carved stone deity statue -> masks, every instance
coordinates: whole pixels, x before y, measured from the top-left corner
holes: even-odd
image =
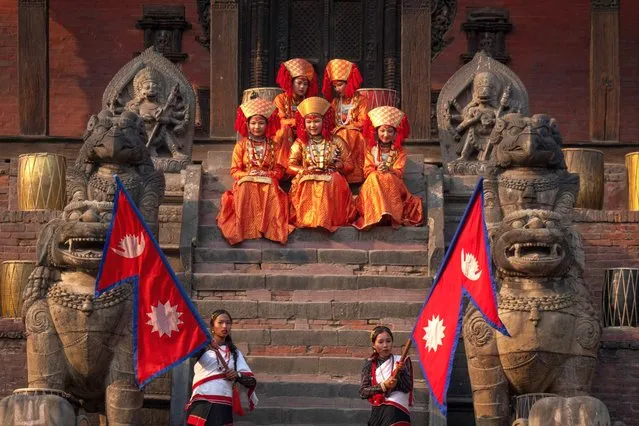
[[[526,90],[516,75],[501,63],[492,59],[483,52],[479,52],[473,60],[455,73],[441,90],[437,107],[437,116],[443,161],[447,166],[447,173],[453,175],[478,175],[491,156],[492,148],[488,140],[497,118],[507,113],[520,112],[527,114],[528,102]]]
[[[580,236],[572,225],[571,217],[579,186],[579,176],[567,172],[561,149],[562,141],[555,120],[541,114],[530,117],[520,114],[512,113],[497,118],[489,141],[493,148],[484,183],[484,209],[497,281],[499,314],[511,337],[493,331],[474,307],[469,307],[464,317],[463,334],[473,395],[477,425],[510,426],[509,402],[512,396],[533,393],[549,393],[564,397],[587,395],[594,371],[601,332],[599,318],[583,279],[584,253]]]
[[[80,405],[85,411],[102,413],[111,425],[139,425],[143,396],[134,381],[132,334],[132,305],[133,294],[131,285],[121,286],[94,298],[94,286],[111,217],[115,190],[114,173],[121,179],[151,230],[158,233],[158,209],[164,195],[164,175],[156,170],[145,147],[146,135],[144,120],[129,110],[115,116],[109,109],[90,117],[82,148],[74,165],[67,170],[67,192],[69,200],[61,218],[50,221],[42,230],[37,243],[37,267],[30,277],[23,295],[23,313],[27,336],[28,389],[24,390],[37,419],[38,412],[57,412],[46,424],[59,425],[76,425],[74,410],[60,411],[58,407],[70,404],[77,410]],[[0,419],[9,409],[25,414],[14,395],[0,403]],[[48,399],[38,399],[37,392],[44,392]]]
[[[166,172],[179,172],[190,162],[193,140],[195,104],[195,95],[187,79],[177,66],[157,52],[151,47],[123,67],[110,82],[103,96],[102,107],[110,110],[116,115],[126,111],[131,111],[141,116],[145,122],[146,145],[157,169]]]

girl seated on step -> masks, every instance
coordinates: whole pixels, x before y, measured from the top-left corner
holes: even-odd
[[[247,239],[265,238],[285,244],[289,234],[294,228],[288,224],[289,203],[287,194],[279,187],[279,181],[284,175],[287,161],[285,148],[277,141],[273,139],[279,126],[279,119],[275,105],[267,100],[257,98],[244,103],[238,108],[235,128],[242,137],[235,145],[232,157],[231,174],[235,181],[231,190],[225,192],[221,199],[221,206],[217,218],[218,226],[227,242],[232,245],[237,244]]]
[[[406,164],[407,155],[402,145],[403,140],[409,135],[410,130],[406,115],[399,109],[389,106],[381,106],[370,111],[364,124],[364,131],[369,147],[365,154],[364,169],[365,181],[362,186],[356,203],[359,215],[358,219],[353,225],[358,229],[363,230],[388,221],[393,228],[397,228],[401,225],[408,226],[420,225],[423,221],[423,209],[422,200],[409,192],[403,180],[404,169]]]

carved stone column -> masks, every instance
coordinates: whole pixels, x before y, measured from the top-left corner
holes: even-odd
[[[235,138],[234,124],[238,97],[238,0],[212,0],[211,5],[210,43],[211,71],[210,97],[211,105],[210,111],[211,115],[211,138]]]
[[[384,88],[399,90],[399,73],[398,30],[397,26],[398,20],[398,0],[384,0],[384,47],[383,56],[384,60],[383,79]]]
[[[46,135],[48,131],[48,0],[18,0],[18,79],[19,107],[19,123],[21,135]]]
[[[250,36],[251,44],[249,80],[250,87],[262,87],[268,84],[269,66],[269,58],[270,30],[270,0],[250,0],[251,34]]]
[[[619,0],[591,0],[590,87],[590,138],[594,140],[619,140],[620,93],[619,44]],[[633,7],[634,5],[627,2],[627,7]]]
[[[418,139],[427,139],[430,134],[430,71],[431,57],[430,53],[431,39],[431,31],[430,0],[403,0],[401,14],[401,105],[404,112],[408,115],[412,128],[411,138]]]

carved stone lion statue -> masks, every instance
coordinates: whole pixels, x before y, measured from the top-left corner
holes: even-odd
[[[473,394],[477,425],[505,426],[510,424],[509,404],[511,396],[532,393],[550,393],[565,397],[585,395],[589,392],[594,370],[601,331],[599,319],[583,280],[584,258],[581,238],[572,226],[571,216],[579,186],[578,176],[567,172],[561,149],[561,139],[556,122],[548,116],[540,114],[530,117],[514,113],[497,119],[490,137],[493,152],[489,172],[484,183],[485,215],[499,290],[498,297],[499,315],[512,337],[494,332],[472,306],[467,310],[464,320],[463,333]]]
[[[42,230],[37,243],[38,266],[32,274],[24,291],[23,313],[27,335],[28,387],[43,389],[59,398],[65,398],[75,406],[82,405],[86,411],[105,414],[109,425],[137,425],[144,397],[134,382],[132,335],[132,287],[124,285],[94,298],[94,286],[112,213],[115,184],[113,176],[117,173],[154,233],[158,230],[158,209],[164,193],[164,175],[156,170],[145,147],[144,123],[137,114],[127,111],[115,117],[111,111],[104,110],[90,118],[84,138],[84,144],[73,167],[67,172],[67,192],[69,200],[61,218],[50,221]],[[64,418],[53,424],[74,425],[75,419]],[[56,404],[49,398],[41,404]]]

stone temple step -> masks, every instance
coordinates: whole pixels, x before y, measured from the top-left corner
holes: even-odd
[[[234,320],[250,319],[313,320],[336,321],[358,320],[363,321],[384,322],[394,319],[404,319],[414,321],[423,306],[423,301],[413,302],[395,302],[363,301],[343,302],[339,301],[317,302],[288,302],[245,300],[197,300],[196,305],[199,312],[205,318],[217,309],[224,308],[230,312]]]
[[[427,226],[415,227],[402,227],[395,229],[389,226],[378,226],[365,231],[360,231],[351,226],[344,226],[339,228],[333,233],[327,231],[322,229],[297,229],[289,235],[287,246],[293,243],[300,242],[318,242],[327,241],[347,243],[358,241],[362,242],[371,241],[379,241],[403,243],[413,243],[426,244],[428,240],[428,235],[429,231]],[[200,219],[199,230],[198,234],[200,246],[205,246],[211,243],[223,240],[221,233],[215,222],[215,217],[211,214],[204,214]],[[206,205],[201,207],[206,209]]]
[[[222,273],[198,273],[194,274],[193,288],[198,291],[227,291],[250,290],[288,290],[292,291],[331,290],[361,290],[382,288],[427,291],[432,283],[432,278],[418,275],[361,275],[347,274],[296,273],[292,271],[283,271],[243,273],[229,271]],[[325,268],[330,271],[330,265]]]
[[[369,403],[359,397],[359,369],[355,374],[338,378],[327,375],[297,375],[293,374],[281,375],[268,375],[257,372],[258,385],[256,392],[260,401],[256,409],[245,417],[236,419],[235,423],[246,426],[259,425],[347,425],[366,424],[371,408]],[[457,394],[452,387],[448,397],[449,413],[448,418],[449,424],[463,426],[474,425],[472,410],[472,400],[469,394]],[[412,423],[416,425],[427,425],[429,395],[420,373],[416,373],[414,381],[414,403],[411,411]],[[360,360],[359,368],[364,360]]]
[[[194,259],[196,263],[237,263],[246,264],[279,263],[296,264],[319,263],[354,264],[360,265],[383,266],[387,265],[398,266],[428,266],[428,249],[415,245],[398,248],[389,246],[382,242],[374,242],[370,248],[356,249],[352,247],[344,248],[318,248],[314,247],[296,248],[268,248],[263,246],[263,241],[248,242],[253,248],[204,247],[196,247]]]
[[[238,344],[242,343],[246,344],[279,346],[284,345],[307,345],[309,344],[323,346],[342,346],[364,348],[370,354],[370,330],[348,330],[344,329],[336,330],[308,330],[286,329],[239,329],[233,328],[233,341]],[[393,331],[394,342],[397,347],[404,344],[410,336],[411,331]]]

